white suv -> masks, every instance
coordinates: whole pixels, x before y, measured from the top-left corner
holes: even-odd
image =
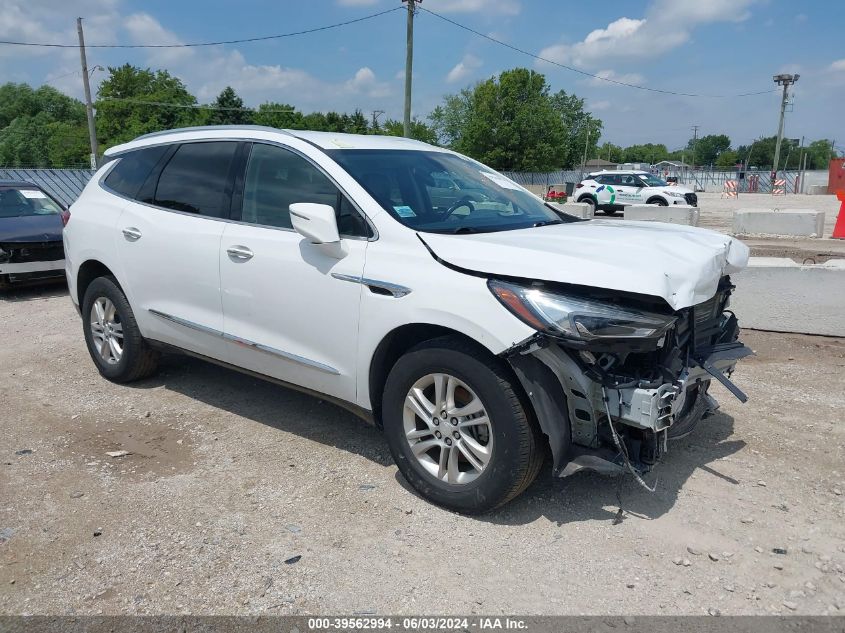
[[[223,126],[177,130],[145,136],[107,151],[107,158],[73,207],[64,235],[70,296],[81,312],[86,343],[98,371],[112,382],[132,382],[154,373],[160,350],[177,350],[325,397],[382,426],[399,470],[424,497],[452,509],[475,513],[499,506],[522,492],[535,477],[548,450],[555,475],[564,476],[583,468],[641,477],[665,452],[668,438],[685,434],[718,406],[707,392],[712,378],[741,394],[725,376],[749,350],[739,342],[737,321],[726,309],[732,286],[727,275],[745,266],[749,250],[740,242],[716,232],[667,224],[580,220],[559,214],[508,178],[455,152],[400,138]]]
[[[589,204],[597,211],[603,211],[609,215],[613,215],[618,211],[624,210],[624,205],[637,204],[654,204],[662,206],[685,205],[698,206],[697,195],[693,190],[676,185],[672,185],[652,174],[642,171],[606,171],[590,174],[576,186],[574,197],[576,201]]]

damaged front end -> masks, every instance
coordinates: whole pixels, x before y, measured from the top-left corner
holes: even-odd
[[[592,289],[582,294],[570,287],[544,282],[524,284],[490,280],[488,286],[506,308],[537,330],[537,334],[503,352],[530,397],[542,430],[550,439],[556,476],[567,476],[584,468],[614,475],[631,469],[637,474],[648,471],[667,450],[669,441],[689,434],[700,420],[714,413],[719,405],[708,392],[712,380],[718,380],[744,403],[746,396],[728,379],[738,360],[753,353],[738,340],[739,329],[736,317],[727,309],[733,286],[727,276],[720,279],[716,293],[703,303],[674,311],[662,300],[641,295]]]

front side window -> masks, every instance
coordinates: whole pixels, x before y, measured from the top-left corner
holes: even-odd
[[[451,153],[432,151],[400,150],[361,150],[343,149],[326,152],[354,178],[387,212],[404,225],[419,231],[449,233],[466,233],[498,231],[561,223],[559,216],[535,197],[502,175],[481,164]]]
[[[103,182],[105,186],[118,193],[130,198],[136,199],[141,187],[156,165],[168,149],[167,145],[160,145],[136,150],[118,158],[117,163],[108,174]]]
[[[328,205],[335,209],[339,233],[345,236],[368,236],[369,228],[361,215],[329,178],[304,158],[293,152],[273,145],[255,144],[252,149],[245,176],[241,221],[271,227],[292,228],[289,206],[295,203],[315,203]]]
[[[645,184],[645,186],[652,187],[659,187],[668,186],[668,183],[664,180],[651,174],[640,174],[640,177]]]
[[[155,205],[170,209],[212,217],[221,218],[228,217],[230,201],[230,170],[237,146],[236,142],[226,141],[224,142],[203,142],[183,144],[178,148],[160,174],[153,201]]]
[[[62,212],[60,207],[42,191],[38,189],[20,188],[1,188],[0,193],[0,218],[6,218],[45,215],[56,215]]]

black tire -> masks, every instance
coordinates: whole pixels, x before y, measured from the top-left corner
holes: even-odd
[[[92,281],[86,289],[81,308],[84,334],[88,351],[98,370],[104,378],[117,383],[127,383],[150,376],[156,371],[160,354],[151,348],[142,336],[129,303],[115,279],[111,277],[99,277]],[[116,313],[123,330],[123,350],[119,360],[111,365],[97,351],[94,341],[94,335],[90,326],[91,313],[94,302],[103,296],[114,304]]]
[[[452,510],[469,514],[482,513],[503,505],[523,492],[538,475],[544,456],[541,440],[542,435],[528,408],[523,402],[516,378],[504,363],[484,350],[455,337],[445,337],[421,343],[399,359],[388,376],[383,397],[383,424],[390,450],[400,471],[415,490],[429,501]],[[474,480],[463,484],[449,484],[427,471],[414,455],[405,435],[403,416],[405,399],[412,386],[421,378],[431,373],[447,373],[465,383],[481,399],[490,421],[493,449],[488,463]]]
[[[648,200],[646,204],[654,204],[660,206],[669,206],[667,201],[661,198],[653,198]]]
[[[615,216],[618,212],[618,210],[616,209],[610,208],[612,209],[607,209],[605,210],[605,214],[609,216]]]

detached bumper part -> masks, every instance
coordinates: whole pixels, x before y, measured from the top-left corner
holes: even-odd
[[[512,349],[508,359],[532,402],[542,430],[549,438],[553,456],[553,471],[556,476],[564,477],[585,469],[615,476],[627,472],[620,455],[608,440],[605,407],[601,385],[587,377],[570,352],[549,338],[541,336],[531,342]],[[713,346],[706,357],[694,361],[694,366],[684,368],[676,380],[651,387],[607,388],[608,406],[616,430],[624,430],[629,454],[638,471],[645,472],[662,456],[668,439],[678,439],[690,433],[699,421],[716,411],[718,404],[707,392],[711,379],[716,377],[741,399],[745,396],[725,375],[733,370],[738,360],[752,354],[752,350],[737,342]]]

